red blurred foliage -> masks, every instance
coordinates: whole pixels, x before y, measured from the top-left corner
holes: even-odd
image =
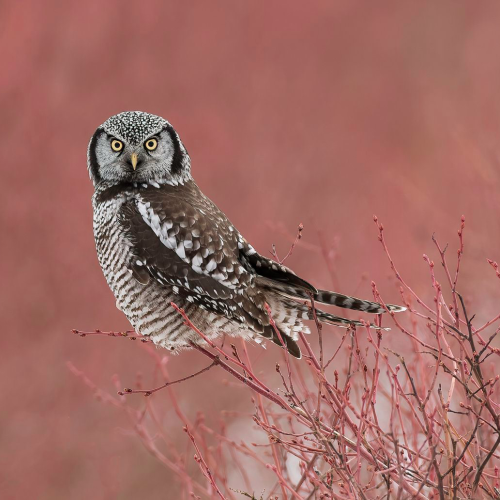
[[[304,237],[287,263],[319,287],[341,286],[341,291],[369,297],[373,278],[387,301],[396,301],[397,293],[370,217],[376,212],[391,230],[391,249],[402,271],[420,295],[432,294],[421,255],[433,249],[432,234],[451,241],[458,218],[465,213],[470,231],[460,285],[471,313],[476,313],[478,322],[498,314],[498,285],[485,258],[499,261],[500,235],[498,231],[500,172],[500,60],[494,50],[499,46],[500,4],[492,2],[461,4],[455,2],[378,4],[362,2],[216,2],[62,2],[1,2],[0,6],[0,107],[0,144],[6,169],[2,181],[1,338],[2,411],[0,415],[0,497],[5,498],[177,498],[176,483],[127,431],[129,423],[92,399],[67,369],[66,361],[73,362],[100,386],[113,391],[111,376],[117,372],[125,385],[132,385],[139,370],[150,376],[151,362],[129,343],[111,339],[83,342],[68,333],[72,328],[122,330],[129,328],[104,281],[93,247],[90,198],[93,190],[86,171],[86,147],[93,130],[109,116],[122,110],[139,109],[162,115],[173,123],[189,150],[197,183],[225,212],[257,249],[266,253],[275,242],[280,255],[288,248],[297,223],[304,222]],[[247,394],[220,385],[220,373],[213,371],[184,384],[178,398],[186,414],[253,411]],[[179,378],[205,366],[198,353],[169,358],[169,371]],[[315,247],[321,240],[336,258],[332,276]],[[270,349],[257,361],[258,370],[273,370],[279,349]],[[341,337],[337,329],[325,329],[325,341],[335,348]],[[185,435],[173,420],[172,439],[184,443]],[[250,432],[234,423],[233,433]]]

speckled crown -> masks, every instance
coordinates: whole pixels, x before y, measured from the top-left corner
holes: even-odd
[[[109,134],[124,140],[132,145],[136,145],[140,144],[149,137],[156,133],[169,124],[169,122],[158,116],[139,111],[128,111],[117,114],[111,117],[102,124],[102,128]]]

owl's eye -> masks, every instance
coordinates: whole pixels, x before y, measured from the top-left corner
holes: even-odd
[[[148,139],[145,143],[145,146],[148,151],[153,151],[157,148],[158,144],[158,143],[157,139],[153,138],[150,138],[152,139]]]
[[[124,146],[123,142],[120,141],[116,139],[113,139],[111,142],[111,146],[112,150],[116,152],[120,152],[123,148]]]

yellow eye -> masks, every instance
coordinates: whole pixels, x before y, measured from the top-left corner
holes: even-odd
[[[157,139],[153,138],[150,138],[152,139],[148,139],[145,143],[145,146],[148,151],[153,151],[157,148],[158,144],[158,143]]]
[[[124,146],[122,142],[116,139],[113,139],[111,142],[111,146],[112,150],[116,152],[120,152],[123,148]]]

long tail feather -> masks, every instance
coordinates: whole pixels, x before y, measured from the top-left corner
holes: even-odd
[[[345,328],[348,328],[352,326],[356,326],[361,327],[366,326],[366,323],[337,316],[317,308],[315,308],[315,312],[317,319],[321,322],[326,323]],[[299,316],[303,319],[314,320],[314,314],[312,310],[308,305],[298,302],[292,298],[284,295],[281,296],[281,301],[286,307],[300,312]],[[390,330],[390,328],[380,327],[377,325],[370,323],[370,328],[385,330]]]
[[[379,314],[386,312],[386,309],[381,304],[353,297],[348,296],[334,292],[325,290],[318,290],[318,294],[313,298],[317,302],[334,305],[340,307],[364,312],[368,313]],[[387,309],[392,312],[401,312],[406,310],[406,307],[397,305],[387,304]]]
[[[343,308],[375,314],[381,314],[387,311],[381,304],[345,295],[331,291],[323,290],[319,290],[313,296],[315,302],[332,305]],[[292,285],[281,283],[264,278],[260,278],[261,286],[265,287],[281,295],[286,295],[290,297],[310,300],[310,295],[305,289]],[[387,309],[392,312],[402,312],[406,310],[406,307],[392,304],[386,304]]]

